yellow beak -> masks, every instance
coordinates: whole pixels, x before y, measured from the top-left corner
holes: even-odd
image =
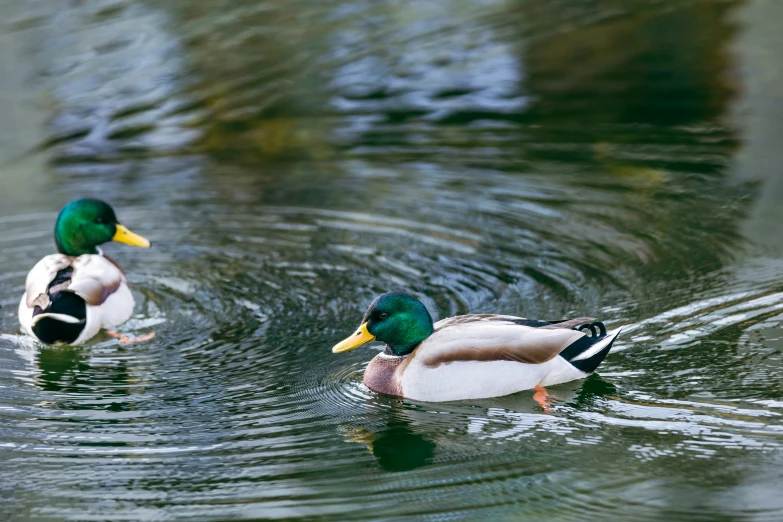
[[[124,226],[120,224],[116,224],[116,232],[111,241],[113,241],[137,247],[148,248],[150,247],[150,242],[145,238],[134,233]]]
[[[367,323],[365,322],[360,326],[356,332],[344,340],[337,344],[332,348],[332,352],[335,353],[347,352],[367,343],[374,340],[375,338],[367,329]]]

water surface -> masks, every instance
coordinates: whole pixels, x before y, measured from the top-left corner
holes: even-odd
[[[63,7],[43,2],[0,2],[0,515],[19,520],[393,519],[658,520],[780,520],[783,516],[783,247],[779,138],[783,133],[781,6],[777,1],[554,1],[276,2],[86,0]],[[378,396],[361,384],[362,371],[380,345],[332,356],[329,348],[356,327],[372,297],[393,288],[418,294],[436,319],[459,313],[500,312],[543,319],[588,314],[627,328],[596,376],[550,389],[556,400],[551,412],[541,411],[528,392],[490,400],[429,404]],[[110,200],[126,225],[154,242],[151,251],[107,246],[127,271],[137,302],[135,317],[121,329],[133,335],[156,331],[155,340],[126,347],[103,335],[84,347],[43,347],[18,334],[16,308],[28,268],[53,249],[52,222],[63,203],[87,195]]]

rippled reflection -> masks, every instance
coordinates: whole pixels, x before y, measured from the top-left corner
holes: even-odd
[[[340,430],[345,442],[364,444],[373,455],[382,469],[393,472],[407,471],[431,464],[436,452],[436,445],[427,435],[416,432],[412,427],[411,423],[404,418],[404,414],[397,414],[401,417],[394,416],[381,429],[374,431],[356,426],[343,426]]]
[[[776,520],[783,517],[780,490],[783,347],[783,256],[777,216],[780,118],[780,8],[777,2],[621,0],[525,2],[206,1],[199,2],[87,0],[69,4],[14,2],[0,4],[0,392],[0,514],[13,519],[193,519],[260,518],[387,519],[433,517],[464,519]],[[551,389],[552,411],[542,412],[528,391],[498,399],[430,405],[376,395],[362,384],[362,372],[378,345],[337,357],[329,352],[377,294],[397,287],[416,293],[436,318],[468,312],[500,312],[547,319],[586,313],[627,328],[598,375]],[[63,202],[87,195],[104,197],[155,246],[150,251],[106,247],[128,273],[137,306],[123,333],[157,332],[155,340],[128,347],[105,335],[83,348],[37,346],[17,333],[16,308],[28,267],[52,249],[52,224]]]

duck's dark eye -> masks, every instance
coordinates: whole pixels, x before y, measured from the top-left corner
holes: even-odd
[[[103,224],[106,222],[104,218],[100,217],[97,217],[94,221],[94,223],[99,224]]]
[[[385,312],[381,312],[379,315],[379,319],[383,320],[389,316],[389,314]]]

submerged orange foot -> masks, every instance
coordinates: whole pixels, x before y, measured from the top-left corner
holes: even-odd
[[[552,401],[551,397],[550,397],[545,389],[539,385],[536,385],[533,389],[537,391],[533,394],[533,398],[546,413],[551,411],[549,407]]]
[[[155,332],[150,333],[142,336],[133,338],[123,334],[116,332],[108,331],[106,332],[109,336],[117,338],[120,340],[120,344],[130,344],[142,342],[152,339],[156,336]]]

